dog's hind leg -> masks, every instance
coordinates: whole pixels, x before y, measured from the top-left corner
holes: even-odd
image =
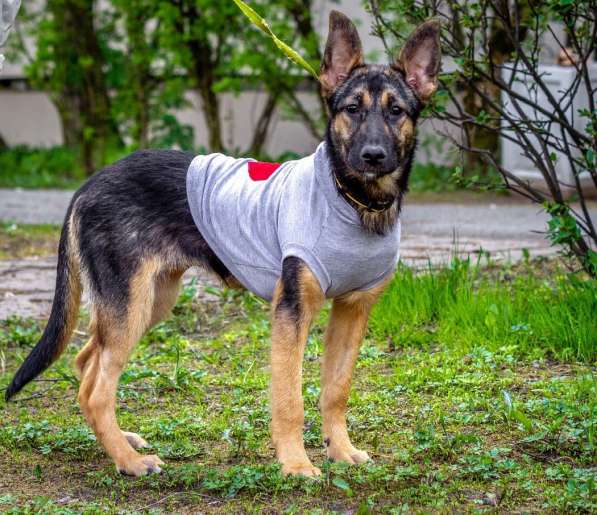
[[[181,287],[183,271],[177,271],[175,272],[165,272],[157,276],[155,280],[155,295],[152,310],[152,314],[149,326],[151,327],[161,321],[169,315],[177,300]]]
[[[183,271],[178,272],[166,272],[158,275],[155,280],[155,291],[151,319],[149,325],[149,329],[168,316],[171,312],[175,304],[179,294],[182,281]],[[149,446],[148,442],[138,434],[133,432],[122,431],[131,446],[135,449],[145,448]]]
[[[99,441],[113,460],[118,470],[125,474],[138,476],[153,472],[159,472],[163,463],[157,456],[138,454],[118,425],[115,412],[116,393],[118,381],[132,348],[147,329],[152,321],[155,298],[155,279],[159,270],[159,261],[150,259],[141,263],[137,271],[131,278],[127,304],[122,312],[98,300],[93,307],[91,331],[92,339],[81,352],[77,362],[82,374],[79,397],[82,410]]]
[[[354,366],[358,355],[361,342],[366,330],[369,313],[377,298],[383,289],[383,285],[365,292],[355,292],[334,300],[328,327],[325,334],[324,351],[321,374],[322,391],[320,401],[323,423],[323,436],[328,458],[332,461],[341,461],[353,464],[367,461],[369,457],[366,452],[356,449],[349,439],[346,421],[346,411]]]

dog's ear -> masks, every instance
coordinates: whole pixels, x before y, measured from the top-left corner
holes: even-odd
[[[430,20],[417,27],[407,40],[398,57],[394,63],[394,67],[402,71],[408,83],[422,102],[426,102],[437,89],[437,80],[440,69],[441,61],[440,34],[440,23],[436,20]]]
[[[334,89],[346,79],[354,67],[363,64],[364,60],[362,46],[356,27],[345,15],[337,11],[332,10],[329,17],[329,32],[320,72],[320,80],[325,97],[329,96]]]

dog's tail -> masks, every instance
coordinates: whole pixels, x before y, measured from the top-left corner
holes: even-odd
[[[61,354],[69,341],[76,324],[81,297],[81,289],[80,270],[76,237],[76,224],[72,215],[74,200],[69,207],[59,241],[57,272],[55,292],[50,317],[40,340],[32,350],[16,373],[5,393],[5,397],[7,401],[24,387],[28,383],[52,364]]]

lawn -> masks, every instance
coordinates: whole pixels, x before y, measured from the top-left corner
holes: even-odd
[[[415,274],[402,266],[374,312],[357,368],[349,407],[349,427],[356,445],[370,452],[373,462],[353,467],[325,462],[320,430],[318,370],[327,311],[319,317],[306,348],[304,392],[306,411],[305,436],[308,453],[325,474],[321,480],[284,479],[274,462],[268,429],[268,306],[250,294],[209,288],[209,300],[198,303],[196,294],[205,287],[195,283],[186,285],[171,319],[154,328],[136,348],[119,388],[119,420],[123,429],[140,432],[168,464],[163,474],[136,479],[121,477],[99,447],[84,421],[76,402],[77,381],[70,365],[85,338],[85,313],[73,343],[55,365],[13,402],[0,405],[0,511],[73,513],[202,511],[227,512],[340,512],[519,511],[530,512],[597,511],[597,382],[594,374],[597,357],[597,286],[582,277],[571,278],[558,261],[528,260],[516,266],[478,265],[460,261],[440,270]],[[0,388],[4,387],[40,334],[42,323],[24,318],[0,321]]]
[[[32,225],[26,224],[20,224],[9,222],[0,222],[0,259],[15,259],[27,257],[54,255],[56,251],[60,234],[60,227],[49,224]]]

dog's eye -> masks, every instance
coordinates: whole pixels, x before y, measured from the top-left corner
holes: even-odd
[[[345,107],[345,108],[347,112],[352,114],[357,113],[359,108],[357,104],[350,104]]]
[[[401,114],[402,110],[401,109],[398,105],[393,105],[391,108],[391,112],[393,115],[397,115]]]

